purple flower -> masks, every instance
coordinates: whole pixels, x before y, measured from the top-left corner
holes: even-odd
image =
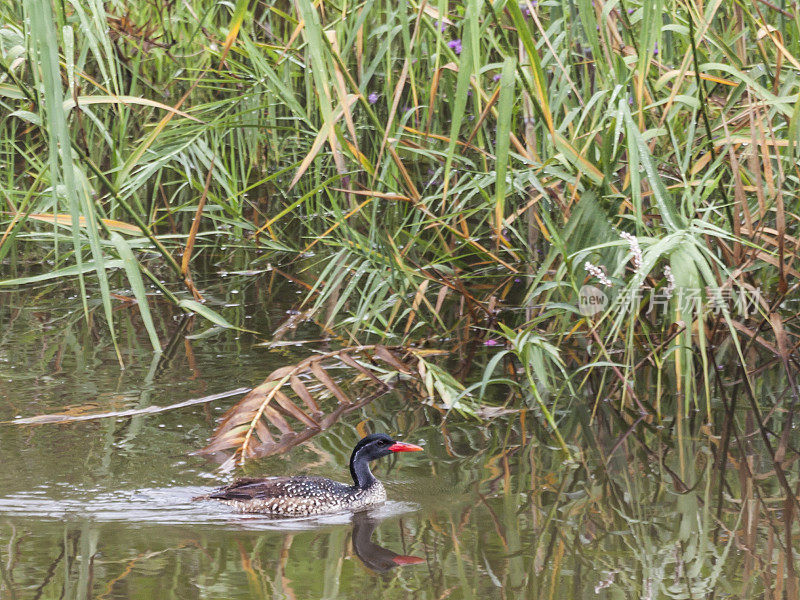
[[[485,347],[486,346],[496,346],[500,344],[501,343],[494,339],[489,339],[484,342]]]
[[[370,104],[374,104],[378,101],[379,97],[379,95],[375,92],[369,93],[368,100]]]
[[[455,39],[457,40],[452,40],[447,44],[449,48],[450,48],[459,56],[462,51],[462,41],[459,39]]]
[[[627,11],[628,14],[632,14],[633,13],[635,9],[633,8],[628,8]]]
[[[442,33],[443,32],[444,32],[447,26],[447,24],[443,21],[436,21],[436,25]]]
[[[498,82],[501,78],[501,74],[495,74],[492,79],[494,83],[495,82]]]
[[[653,52],[654,56],[657,56],[659,51],[657,41],[654,45],[654,49]]]

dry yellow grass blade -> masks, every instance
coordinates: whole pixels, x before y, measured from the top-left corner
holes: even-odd
[[[726,137],[714,140],[714,145],[718,147],[725,146],[729,144],[734,145],[749,145],[754,143],[752,138],[748,137],[734,136],[726,136]],[[758,142],[758,145],[777,147],[786,147],[790,145],[790,141],[786,140],[765,139]]]
[[[411,197],[414,201],[420,201],[421,196],[415,185],[411,176],[394,148],[389,144],[388,150],[393,160],[400,172],[405,186]],[[390,143],[393,143],[397,140],[389,139]]]
[[[413,201],[409,197],[398,194],[387,193],[368,190],[353,190],[351,193],[358,195],[370,196],[371,197],[408,202]],[[346,192],[346,190],[339,188],[330,188],[335,191]]]
[[[433,117],[435,113],[434,109],[437,96],[438,87],[442,72],[445,69],[457,71],[456,64],[451,62],[435,70],[431,79],[429,94],[429,101],[427,113],[427,117],[425,127],[426,135],[429,134]]]
[[[358,139],[356,134],[354,120],[347,101],[348,95],[346,89],[345,80],[339,64],[347,64],[341,59],[338,42],[334,31],[326,31],[325,33],[329,43],[334,53],[340,57],[340,61],[333,61],[335,80],[335,89],[339,98],[340,103],[345,106],[344,115],[346,125],[351,137],[352,142],[348,142],[348,146],[353,147],[355,156],[363,155],[358,147]]]
[[[499,95],[499,88],[496,89],[491,96],[479,86],[474,86],[482,101],[490,105],[488,108],[496,120],[499,117],[496,102],[492,99]],[[515,148],[519,154],[529,160],[534,160],[534,155],[531,154],[511,130],[509,133],[511,143]],[[485,110],[483,110],[480,118],[485,120]],[[474,137],[471,133],[469,142]],[[478,130],[476,125],[475,131]],[[460,144],[462,142],[456,142]],[[492,156],[488,154],[486,156]]]
[[[604,175],[592,162],[587,159],[564,138],[558,134],[554,134],[553,139],[557,147],[569,157],[571,157],[578,168],[591,179],[594,183],[599,184],[605,179]],[[610,188],[614,189],[613,184]]]
[[[63,214],[31,213],[27,218],[68,227],[72,227],[72,219],[71,215]],[[100,219],[109,229],[124,233],[139,235],[143,235],[143,231],[138,227],[121,221],[108,219]],[[86,217],[80,216],[77,224],[81,227],[87,227]],[[19,218],[23,215],[17,215]]]
[[[297,183],[319,153],[327,139],[331,139],[335,140],[335,125],[358,98],[358,95],[352,94],[346,95],[345,104],[338,105],[334,112],[330,121],[323,124],[316,137],[309,152],[302,161],[290,184],[288,189],[291,190]],[[333,154],[336,155],[336,145],[332,145]]]
[[[63,102],[63,107],[66,111],[70,110],[76,106],[85,106],[99,104],[110,104],[139,105],[162,109],[177,115],[199,123],[203,121],[171,106],[152,100],[145,98],[130,96],[101,95],[97,96],[78,96],[77,99],[73,98],[69,98]]]
[[[445,16],[443,17],[437,8],[432,6],[423,0],[422,11],[426,14],[430,16],[435,20],[437,24],[441,24],[452,25],[454,24],[452,20]]]
[[[430,138],[449,143],[450,138],[443,135],[428,133],[418,130],[408,126],[404,126],[404,131],[425,137]],[[456,144],[477,152],[488,158],[493,159],[493,155],[485,150],[477,147],[471,144],[456,140]]]
[[[757,34],[759,38],[768,37],[779,50],[781,55],[797,69],[800,70],[800,63],[787,49],[782,42],[781,39],[780,33],[771,27],[762,27]]]
[[[486,104],[467,139],[466,143],[471,144],[481,127],[488,114],[489,114],[499,98],[500,90],[500,86],[498,85]]]
[[[220,67],[222,66],[233,44],[238,36],[242,24],[246,15],[246,11],[248,6],[248,0],[238,0],[232,20],[223,47],[220,59]]]
[[[416,314],[422,301],[425,296],[425,293],[430,283],[430,279],[425,279],[419,286],[411,307],[411,312],[410,312],[405,326],[404,333],[407,336],[416,317]]]
[[[654,85],[657,88],[663,86],[671,80],[680,76],[682,72],[676,69],[670,69],[660,76]],[[732,87],[736,87],[740,84],[735,81],[703,73],[700,73],[700,78],[711,82]],[[695,77],[695,72],[691,70],[684,72],[684,76]]]
[[[344,140],[353,155],[368,174],[373,175],[374,170],[371,164],[366,156],[349,140]],[[352,193],[351,191],[347,190],[348,193]]]

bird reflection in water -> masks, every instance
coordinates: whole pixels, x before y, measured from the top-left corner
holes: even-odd
[[[365,512],[354,514],[352,538],[355,554],[368,569],[378,573],[384,573],[399,566],[418,564],[424,562],[423,558],[398,554],[373,542],[371,538],[381,520]]]

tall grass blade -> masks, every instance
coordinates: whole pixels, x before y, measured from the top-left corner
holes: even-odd
[[[50,168],[54,184],[54,207],[59,204],[59,194],[66,196],[72,221],[72,241],[79,274],[84,310],[88,317],[88,306],[85,298],[86,292],[82,269],[82,238],[78,221],[81,216],[87,220],[86,236],[91,249],[101,294],[101,299],[109,329],[120,365],[122,361],[117,345],[111,305],[110,288],[105,266],[105,259],[94,207],[88,182],[85,177],[78,173],[72,154],[72,143],[64,109],[58,55],[57,36],[49,3],[23,0],[30,22],[30,31],[33,43],[40,60],[41,80],[44,96],[44,106],[47,117],[47,131],[50,142]]]

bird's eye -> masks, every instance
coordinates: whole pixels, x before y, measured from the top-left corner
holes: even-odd
[[[387,440],[383,439],[379,441],[380,445],[387,445],[389,442]]]

